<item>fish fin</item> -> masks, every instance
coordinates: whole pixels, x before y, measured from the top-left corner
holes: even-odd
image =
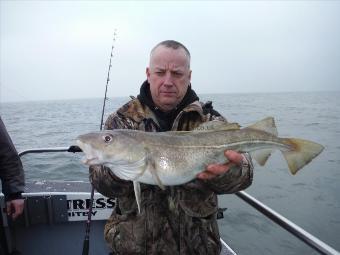
[[[278,136],[278,132],[276,127],[275,122],[273,117],[268,117],[251,125],[245,128],[250,128],[252,129],[264,131],[273,135]]]
[[[165,190],[165,187],[161,181],[157,173],[156,168],[152,167],[149,167],[148,169],[152,175],[153,179],[154,179],[156,184],[163,190]]]
[[[171,135],[184,135],[192,133],[192,131],[168,131],[164,132],[167,133]]]
[[[314,142],[306,140],[294,138],[282,138],[283,142],[289,146],[290,150],[286,151],[282,151],[283,155],[286,160],[290,170],[294,176],[297,172],[299,170],[307,164],[314,158],[320,154],[323,150],[324,146]]]
[[[270,156],[272,152],[272,149],[261,149],[263,150],[258,150],[250,152],[252,158],[254,158],[259,165],[264,166]]]
[[[136,181],[133,181],[133,184],[135,196],[138,209],[138,212],[141,213],[141,192],[140,183]]]
[[[230,123],[223,121],[214,120],[212,121],[205,122],[201,124],[193,130],[194,132],[197,131],[210,131],[227,130],[238,130],[240,129],[240,125],[237,123]]]
[[[165,188],[163,184],[158,175],[157,171],[156,164],[152,156],[152,154],[148,148],[146,148],[144,149],[148,152],[147,153],[145,160],[146,160],[145,165],[146,166],[145,169],[148,169],[152,176],[156,184],[163,190],[165,190]]]
[[[214,120],[212,121],[204,122],[194,129],[190,131],[167,131],[167,133],[177,135],[185,135],[194,133],[199,132],[209,132],[223,130],[223,131],[234,130],[238,130],[240,129],[240,125],[237,123],[230,123],[222,121]]]
[[[147,168],[147,162],[148,164],[147,159],[145,163],[142,167],[142,170],[138,175],[134,177],[132,181],[135,181],[139,179],[137,178],[140,178],[145,172]]]

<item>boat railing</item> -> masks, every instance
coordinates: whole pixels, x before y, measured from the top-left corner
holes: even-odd
[[[281,227],[285,229],[308,245],[321,254],[330,255],[335,255],[340,253],[330,246],[308,232],[291,221],[269,207],[263,203],[259,201],[250,195],[243,191],[235,192],[235,195],[256,209]]]
[[[260,212],[265,216],[292,234],[299,239],[304,242],[316,251],[321,254],[328,255],[339,255],[340,253],[336,250],[307,231],[301,227],[291,221],[272,209],[270,207],[259,201],[247,193],[243,191],[235,192],[235,195]],[[33,153],[59,152],[73,152],[71,153],[81,152],[81,149],[77,146],[71,146],[69,147],[41,148],[25,150],[19,153],[19,156],[22,156],[26,154]]]
[[[38,153],[55,152],[70,152],[74,153],[78,152],[82,152],[82,150],[77,146],[71,146],[69,147],[59,147],[41,148],[37,148],[29,149],[22,151],[18,153],[20,157],[21,157],[26,154],[33,153]]]

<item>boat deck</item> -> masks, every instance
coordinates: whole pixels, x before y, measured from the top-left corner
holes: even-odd
[[[38,181],[26,185],[24,196],[26,200],[24,214],[16,221],[12,222],[7,218],[5,214],[2,214],[3,230],[3,234],[11,251],[19,251],[23,254],[27,255],[46,254],[54,255],[65,254],[80,254],[82,250],[85,232],[85,223],[87,219],[87,211],[86,207],[90,197],[90,184],[85,182],[60,182]],[[103,197],[100,193],[95,193],[94,205],[99,205],[94,207],[90,235],[90,245],[89,254],[109,254],[110,252],[103,238],[103,231],[106,220],[111,213],[115,203],[115,199],[110,199]],[[235,255],[231,248],[222,240],[223,248],[220,255]],[[4,197],[0,194],[0,200],[1,208],[4,208]]]

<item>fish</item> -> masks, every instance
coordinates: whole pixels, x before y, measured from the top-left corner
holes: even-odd
[[[79,135],[76,142],[84,153],[83,163],[87,165],[103,165],[109,167],[116,176],[124,180],[129,180],[133,182],[135,195],[139,212],[141,199],[140,183],[156,185],[163,189],[167,186],[184,184],[194,179],[198,173],[203,172],[208,164],[226,163],[227,159],[224,155],[224,150],[234,150],[240,152],[247,152],[263,167],[274,150],[281,151],[288,165],[290,172],[294,175],[323,151],[324,146],[315,142],[298,138],[280,138],[273,117],[268,117],[249,126],[242,128],[236,123],[230,123],[219,121],[211,121],[203,123],[194,130],[188,131],[146,132],[137,130],[123,129],[107,130]]]

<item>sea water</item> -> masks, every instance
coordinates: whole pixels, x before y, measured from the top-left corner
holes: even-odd
[[[312,140],[325,146],[325,151],[294,176],[289,173],[286,163],[280,152],[275,152],[263,168],[255,164],[253,184],[245,191],[334,248],[340,251],[340,96],[340,92],[295,92],[293,93],[251,94],[229,94],[199,95],[202,101],[213,100],[213,107],[230,121],[246,126],[268,116],[274,116],[280,137],[294,137]],[[67,147],[74,144],[76,137],[80,134],[99,130],[103,99],[80,99],[78,100],[44,101],[30,102],[6,103],[0,104],[0,114],[19,152],[30,148]],[[304,243],[266,218],[233,194],[219,196],[220,206],[227,208],[224,214],[224,218],[219,220],[221,236],[238,254],[318,254]],[[79,180],[88,181],[88,168],[80,163],[81,153],[58,152],[60,153],[29,154],[22,157],[27,182],[38,180]],[[130,98],[111,98],[107,103],[104,119]]]

